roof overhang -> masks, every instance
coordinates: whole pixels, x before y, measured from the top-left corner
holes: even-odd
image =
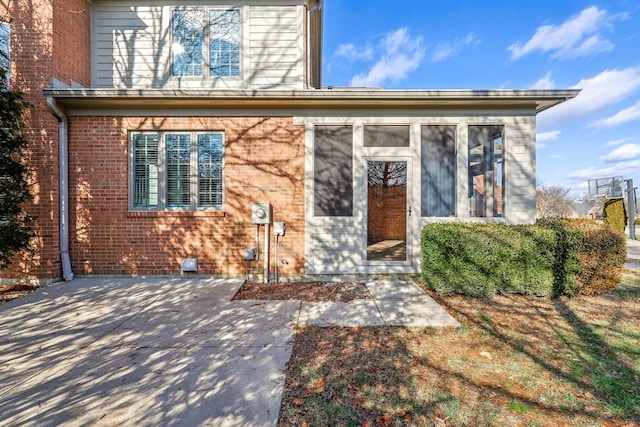
[[[98,109],[102,110],[143,109],[172,110],[177,109],[264,108],[285,109],[348,109],[353,108],[378,109],[455,109],[462,108],[495,109],[527,109],[538,113],[577,96],[580,89],[544,90],[394,90],[347,88],[332,88],[288,91],[274,90],[201,90],[179,89],[104,89],[82,88],[52,88],[43,90],[45,95],[55,98],[57,102],[70,110]]]

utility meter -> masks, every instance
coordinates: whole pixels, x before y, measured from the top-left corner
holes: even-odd
[[[255,249],[251,248],[245,248],[244,251],[244,260],[247,261],[254,261],[256,260],[256,256]]]
[[[252,224],[271,224],[273,215],[272,212],[272,207],[270,203],[252,203]]]
[[[283,222],[276,221],[275,223],[274,221],[274,234],[277,236],[284,236],[286,227],[286,224]]]

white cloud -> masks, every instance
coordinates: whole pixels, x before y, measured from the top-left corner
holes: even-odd
[[[412,37],[408,32],[406,28],[400,28],[394,32],[387,34],[380,44],[383,50],[381,58],[374,64],[368,72],[362,73],[353,77],[350,82],[350,86],[381,86],[389,82],[394,83],[406,78],[408,73],[416,69],[420,64],[424,56],[423,39],[420,37]]]
[[[553,131],[538,133],[536,135],[537,148],[544,148],[547,144],[549,142],[557,139],[561,133],[560,131],[556,130],[554,131]]]
[[[615,126],[626,123],[631,121],[640,120],[640,100],[632,106],[628,108],[622,110],[612,116],[597,121],[590,124],[590,126],[595,127],[610,127]]]
[[[358,48],[352,43],[340,45],[333,55],[351,60],[369,60],[373,58],[373,49],[370,47]]]
[[[550,127],[556,127],[565,122],[594,112],[623,100],[640,87],[640,67],[631,67],[622,70],[618,69],[606,70],[593,77],[583,79],[574,87],[582,89],[581,93],[575,98],[543,112],[538,117],[538,124],[541,128]]]
[[[586,40],[580,45],[576,47],[565,55],[560,53],[551,56],[557,57],[564,56],[575,58],[576,57],[590,56],[598,53],[612,51],[616,45],[606,40],[601,40],[598,35],[590,37]]]
[[[452,43],[446,42],[439,43],[436,48],[431,58],[432,63],[440,62],[458,54],[464,47],[472,43],[475,39],[474,33],[469,33],[465,38],[461,40],[457,40]]]
[[[548,71],[545,75],[545,76],[536,81],[530,88],[533,89],[553,89],[555,88],[555,84],[552,78],[551,77],[551,71]]]
[[[609,141],[604,145],[608,147],[614,146],[621,145],[630,141],[634,140],[634,138],[619,138],[621,139],[617,139]]]
[[[606,177],[619,176],[625,176],[634,175],[640,172],[640,160],[634,160],[621,162],[604,168],[599,168],[591,167],[577,170],[570,173],[567,177],[576,180],[586,180]]]
[[[612,163],[625,161],[635,159],[640,157],[640,144],[625,144],[615,149],[601,159],[606,163]]]
[[[551,57],[566,58],[593,55],[598,53],[612,50],[614,45],[606,40],[602,40],[598,34],[593,35],[611,19],[606,11],[593,6],[583,10],[560,25],[544,25],[539,27],[531,38],[523,45],[519,42],[513,44],[507,48],[511,53],[511,59],[516,60],[534,51],[551,52]]]

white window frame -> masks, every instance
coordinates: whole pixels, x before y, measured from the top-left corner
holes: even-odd
[[[165,130],[161,131],[129,131],[129,210],[136,212],[165,212],[224,211],[225,207],[225,135],[223,131],[205,131]],[[158,201],[157,206],[136,206],[135,153],[134,140],[137,135],[158,135]],[[222,152],[221,169],[222,200],[220,206],[199,206],[199,174],[198,135],[220,135]],[[190,176],[189,185],[190,191],[189,206],[168,206],[168,185],[166,135],[190,135]]]
[[[243,46],[243,15],[241,7],[179,7],[171,9],[170,20],[171,38],[170,71],[171,79],[178,80],[201,80],[220,79],[234,81],[236,80],[241,81],[243,78],[244,61]],[[175,12],[186,11],[197,11],[201,11],[203,15],[202,32],[202,74],[195,76],[182,76],[174,74],[173,29],[174,22],[173,17]],[[238,65],[239,71],[238,75],[225,76],[211,75],[211,21],[210,23],[211,13],[215,11],[222,12],[236,11],[239,15],[238,32],[239,56]]]

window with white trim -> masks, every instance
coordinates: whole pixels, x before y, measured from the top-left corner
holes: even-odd
[[[177,9],[173,11],[172,18],[173,41],[172,46],[172,75],[176,77],[240,77],[240,9],[213,9],[207,10],[199,8],[188,9]],[[203,48],[208,45],[208,49]]]
[[[133,210],[153,211],[172,210],[219,210],[223,208],[224,201],[223,182],[223,159],[224,135],[220,132],[182,132],[167,131],[163,132],[139,132],[131,133],[131,184],[130,205]]]
[[[503,172],[504,148],[503,140],[504,132],[504,125],[478,125],[468,127],[468,183],[469,215],[473,217],[503,217],[504,176]]]

